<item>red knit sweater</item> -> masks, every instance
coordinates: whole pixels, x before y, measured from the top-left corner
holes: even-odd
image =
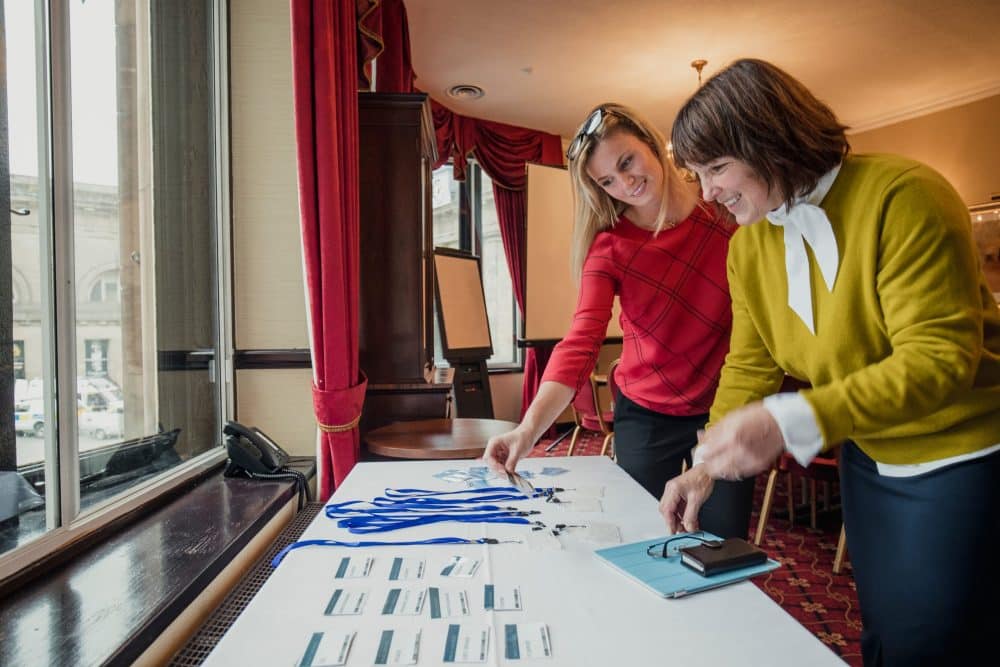
[[[730,238],[738,227],[703,203],[683,222],[656,235],[638,227],[622,216],[615,226],[596,235],[583,266],[577,307],[570,331],[554,349],[541,381],[555,381],[579,390],[595,366],[598,350],[604,341],[615,295],[620,296],[623,349],[615,379],[622,393],[637,404],[663,414],[685,416],[709,412],[729,343],[732,317],[725,262]]]

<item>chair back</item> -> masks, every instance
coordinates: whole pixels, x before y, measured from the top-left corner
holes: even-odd
[[[619,388],[615,378],[615,372],[621,361],[620,357],[612,361],[607,372],[607,384],[611,397],[612,402],[611,407],[613,411],[615,403],[618,399],[620,394]]]
[[[571,405],[576,423],[586,429],[607,434],[611,432],[611,411],[603,410],[599,404],[598,383],[595,374],[591,372],[588,381],[580,389],[575,396]]]

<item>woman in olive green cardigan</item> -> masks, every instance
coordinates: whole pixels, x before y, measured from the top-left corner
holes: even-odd
[[[952,187],[928,166],[895,156],[850,154],[843,124],[796,79],[767,62],[741,59],[710,79],[680,110],[671,136],[676,159],[699,175],[705,200],[725,205],[741,227],[731,241],[728,265],[734,320],[731,349],[692,470],[668,484],[660,506],[670,530],[697,528],[697,510],[711,493],[715,479],[741,479],[765,471],[784,450],[806,466],[817,453],[841,443],[841,489],[845,524],[863,619],[862,648],[866,665],[972,664],[1000,626],[1000,578],[993,572],[1000,546],[1000,313],[982,272],[972,237],[968,210]],[[786,373],[812,386],[796,393],[776,394]]]

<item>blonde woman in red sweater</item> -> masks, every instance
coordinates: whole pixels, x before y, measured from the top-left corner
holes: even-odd
[[[668,480],[678,475],[706,422],[729,343],[732,315],[726,272],[728,241],[735,229],[727,214],[701,200],[697,184],[685,182],[668,158],[665,137],[640,114],[620,104],[598,105],[587,117],[567,150],[575,207],[573,270],[579,282],[578,304],[570,330],[553,351],[537,394],[517,429],[490,439],[483,459],[497,471],[511,471],[570,402],[592,372],[605,336],[615,295],[620,299],[623,348],[615,379],[621,394],[616,402],[614,420],[616,454],[619,465],[657,499]],[[723,536],[747,536],[753,481],[718,483],[711,501],[701,509],[701,527]]]

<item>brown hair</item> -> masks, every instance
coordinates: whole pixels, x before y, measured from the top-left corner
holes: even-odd
[[[678,165],[698,164],[704,165],[720,157],[730,156],[745,162],[768,184],[769,190],[778,188],[786,204],[814,189],[819,179],[842,160],[850,148],[844,131],[848,128],[839,122],[831,109],[812,94],[802,83],[772,64],[758,59],[742,59],[734,62],[708,80],[683,106],[676,117],[672,131],[673,154]]]
[[[588,114],[587,119],[600,107],[604,114],[600,126],[584,139],[584,143],[574,158],[569,161],[569,170],[574,202],[574,225],[571,266],[574,278],[579,281],[584,260],[596,234],[615,225],[626,205],[607,194],[586,172],[586,166],[594,150],[605,138],[618,133],[627,133],[636,137],[648,146],[659,161],[663,169],[663,196],[655,225],[655,231],[659,231],[667,225],[666,217],[670,192],[675,191],[681,178],[667,154],[665,137],[653,124],[635,110],[621,104],[605,103],[597,107]]]

